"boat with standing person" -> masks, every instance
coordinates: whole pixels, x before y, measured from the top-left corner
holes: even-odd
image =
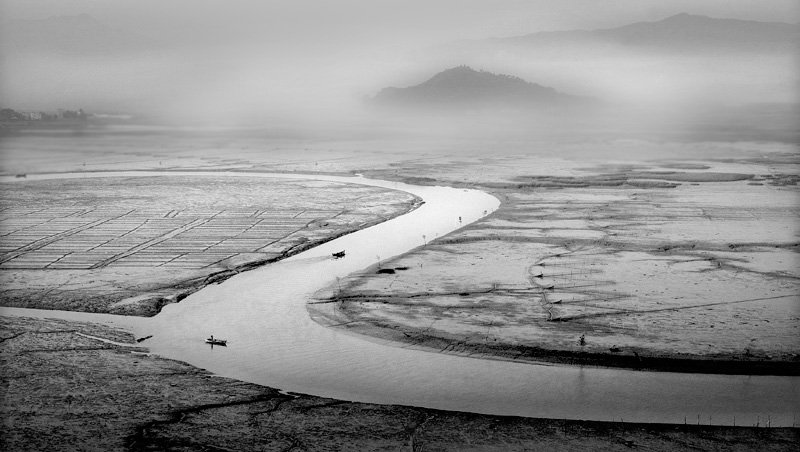
[[[227,340],[217,339],[216,340],[212,334],[209,338],[207,338],[205,342],[212,345],[226,346]]]

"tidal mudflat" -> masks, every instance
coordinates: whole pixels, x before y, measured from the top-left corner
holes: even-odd
[[[407,193],[357,185],[328,182],[269,179],[250,177],[227,177],[210,173],[191,176],[164,173],[154,176],[62,179],[31,181],[24,179],[2,184],[0,279],[0,303],[5,306],[153,316],[166,304],[174,303],[210,283],[219,282],[237,273],[282,259],[337,237],[407,212],[419,201]]]
[[[793,450],[798,441],[796,429],[733,428],[707,425],[693,426],[529,419],[437,411],[403,406],[363,404],[292,394],[221,378],[184,364],[143,354],[148,341],[137,343],[128,332],[98,332],[101,327],[8,317],[3,335],[4,387],[8,388],[4,442],[22,450],[30,445],[80,444],[83,448],[140,450],[214,446],[241,450],[263,446],[329,449],[356,444],[363,450],[397,447],[451,450],[519,449],[538,447],[567,450],[612,449],[641,444],[657,450],[704,448],[710,450],[750,449]],[[565,146],[563,159],[531,154],[486,155],[480,148],[467,146],[462,150],[417,147],[403,154],[392,153],[393,144],[376,144],[376,151],[361,143],[323,143],[282,148],[277,154],[215,143],[216,149],[142,148],[131,146],[118,154],[86,153],[87,167],[107,169],[158,169],[162,161],[174,169],[251,169],[261,171],[354,173],[424,184],[482,188],[503,199],[500,210],[480,224],[448,236],[429,238],[429,243],[403,259],[452,254],[447,246],[471,246],[458,250],[461,264],[443,262],[439,276],[419,281],[449,281],[459,301],[477,297],[461,289],[491,290],[511,273],[502,270],[514,266],[519,284],[544,283],[548,257],[573,266],[572,281],[578,282],[581,268],[591,269],[592,260],[617,258],[613,251],[590,255],[584,250],[607,249],[611,239],[587,218],[610,201],[621,199],[648,221],[613,223],[616,233],[636,243],[638,226],[656,234],[672,215],[653,215],[659,208],[629,201],[631,196],[668,196],[682,189],[718,187],[718,192],[740,187],[792,194],[796,166],[791,149],[740,145],[716,145],[725,159],[702,163],[690,157],[680,162],[646,163],[644,168],[628,168],[624,171],[734,173],[723,182],[665,181],[663,175],[642,181],[620,177],[596,187],[588,181],[601,172],[596,167],[608,157],[574,158],[595,150],[595,145]],[[773,242],[765,232],[758,249],[730,248],[726,242],[700,249],[728,259],[720,263],[777,272],[776,281],[793,281],[782,273],[788,266],[764,253],[774,249],[796,256],[783,237]],[[528,295],[540,328],[553,328],[541,340],[561,340],[566,347],[581,352],[577,340],[586,330],[579,321],[548,322],[540,300],[546,288],[541,287],[512,301]],[[397,261],[385,262],[376,257],[373,269],[343,282],[380,278],[386,294],[395,295],[393,280],[418,271]],[[603,356],[642,354],[639,348],[623,348],[623,339],[589,332],[585,347],[597,347]],[[46,169],[52,160],[42,156],[58,155],[55,137],[25,142],[43,151],[32,153]],[[611,277],[603,273],[586,271],[589,287],[572,291],[597,290]],[[488,324],[511,313],[495,302],[496,313],[473,304]],[[406,321],[412,316],[402,312],[390,320],[395,327],[416,334]],[[644,153],[661,154],[660,145],[619,143],[620,148],[636,147]],[[670,254],[683,249],[662,251],[646,240],[633,252]],[[24,159],[13,162],[32,173],[39,163]],[[64,421],[63,435],[53,436],[42,432]],[[787,207],[771,218],[776,225],[792,211]],[[417,277],[438,266],[425,259]],[[390,329],[372,321],[379,329],[355,331],[369,334]],[[346,302],[338,304],[324,303],[312,307],[357,306]],[[72,157],[70,170],[81,170],[83,164]],[[570,195],[574,189],[583,199],[583,208]],[[86,336],[106,338],[125,345],[109,344]],[[532,263],[544,263],[541,279]],[[481,356],[479,348],[466,348],[464,352]],[[549,274],[555,293],[558,275]],[[500,355],[502,350],[493,349],[482,356]],[[552,175],[572,180],[572,188]],[[643,282],[634,280],[630,286],[634,292]],[[694,419],[703,425],[720,420]],[[678,146],[692,153],[693,144]],[[492,239],[462,240],[472,236]],[[523,240],[504,239],[518,234]],[[556,347],[545,354],[559,355]],[[738,164],[756,165],[748,170]],[[609,273],[610,264],[599,266]],[[622,157],[619,164],[632,164]],[[737,309],[746,303],[728,305]]]
[[[465,184],[484,188],[504,200],[500,209],[489,217],[392,261],[382,262],[320,294],[308,309],[324,324],[438,351],[495,358],[690,372],[796,375],[800,358],[797,339],[800,329],[800,284],[797,223],[800,192],[797,188],[796,156],[778,152],[753,158],[639,162],[592,166],[563,160],[552,163],[525,156],[505,168],[502,159],[489,180],[470,179],[485,167],[462,161],[436,167],[377,172],[386,177],[414,177],[421,183]]]

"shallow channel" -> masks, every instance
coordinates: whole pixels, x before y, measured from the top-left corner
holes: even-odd
[[[795,422],[800,398],[800,378],[662,373],[554,365],[536,365],[441,354],[407,348],[402,344],[382,342],[323,327],[311,320],[305,304],[317,290],[378,262],[396,256],[475,221],[496,209],[500,201],[484,192],[443,187],[424,187],[358,178],[285,174],[132,171],[126,172],[28,176],[30,180],[61,177],[91,177],[225,174],[235,177],[285,177],[365,184],[407,191],[421,197],[426,204],[406,215],[340,238],[277,263],[238,275],[220,284],[209,286],[176,304],[166,306],[158,316],[147,319],[93,314],[40,311],[35,315],[108,323],[132,329],[137,337],[154,336],[142,344],[159,356],[180,360],[223,376],[286,390],[340,399],[387,404],[398,404],[481,413],[535,417],[650,422],[720,424],[759,425],[790,426]],[[228,340],[228,347],[211,347],[203,342],[209,334]],[[28,315],[32,310],[2,309],[4,314]],[[331,260],[331,253],[345,249],[345,259]]]

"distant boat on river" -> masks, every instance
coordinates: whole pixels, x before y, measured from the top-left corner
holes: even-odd
[[[217,339],[215,339],[212,334],[209,338],[207,338],[205,342],[212,345],[226,346],[227,340]]]

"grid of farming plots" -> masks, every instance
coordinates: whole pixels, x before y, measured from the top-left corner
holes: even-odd
[[[290,246],[279,246],[293,234],[313,223],[336,217],[342,211],[238,210],[177,210],[163,211],[143,209],[41,208],[30,209],[17,207],[0,210],[0,269],[94,269],[106,267],[150,267],[205,268],[243,253],[263,253],[267,258]]]

